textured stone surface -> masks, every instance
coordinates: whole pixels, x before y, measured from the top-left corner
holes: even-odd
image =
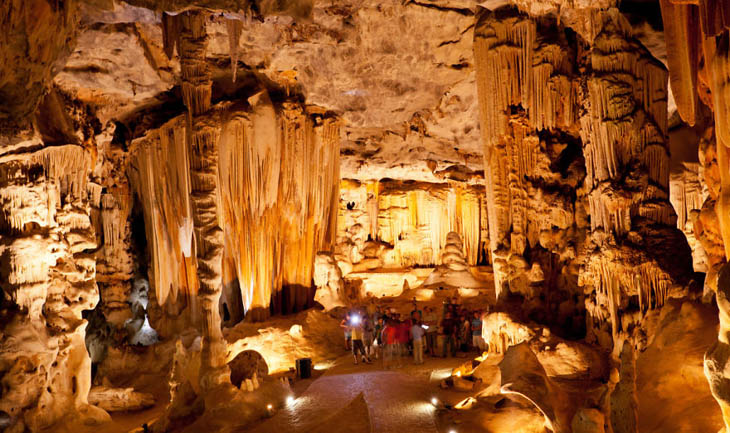
[[[666,424],[649,425],[642,417],[639,390],[660,389],[645,365],[674,359],[684,343],[704,341],[668,322],[676,300],[695,306],[704,273],[706,302],[717,292],[722,332],[704,362],[711,387],[697,385],[698,354],[690,349],[681,374],[692,393],[678,410],[715,398],[727,413],[725,262],[730,250],[728,128],[729,8],[726,1],[487,1],[301,1],[9,0],[0,7],[0,260],[2,328],[0,332],[0,428],[36,431],[109,419],[89,402],[114,410],[151,404],[126,383],[140,380],[141,360],[155,358],[149,375],[168,378],[171,402],[156,410],[155,431],[236,429],[271,413],[266,405],[291,391],[280,382],[249,371],[251,357],[264,359],[272,372],[285,373],[300,356],[328,357],[341,342],[336,309],[375,296],[392,305],[442,301],[448,295],[475,308],[489,308],[482,330],[490,356],[506,355],[503,392],[518,395],[513,425],[540,432],[543,417],[554,431],[634,433],[639,429],[662,429],[680,415],[662,417],[655,404],[647,410]],[[493,415],[504,410],[495,374],[484,392],[463,376],[454,382],[474,395],[461,408],[475,414],[480,430],[515,431]],[[150,348],[126,346],[127,342],[157,342],[153,329],[143,339],[136,333],[151,322],[163,340]],[[315,298],[330,311],[270,318],[311,307]],[[713,322],[695,320],[684,306],[678,320],[711,328]],[[90,400],[91,358],[98,366],[96,391]],[[362,396],[348,410],[366,415],[369,402]],[[245,358],[237,369],[232,387],[229,360]],[[410,423],[400,405],[393,426]],[[316,425],[332,429],[342,412]],[[669,395],[678,389],[674,375],[664,383]],[[677,431],[693,424],[677,420]],[[708,410],[706,425],[718,421]]]

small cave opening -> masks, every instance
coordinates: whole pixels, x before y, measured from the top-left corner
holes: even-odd
[[[131,317],[127,319],[124,325],[127,335],[128,344],[135,345],[148,346],[156,343],[160,340],[157,331],[151,326],[149,318],[150,297],[149,270],[148,266],[150,254],[144,216],[141,210],[143,206],[135,194],[135,207],[136,211],[131,214],[130,228],[131,232],[132,248],[134,255],[137,259],[137,272],[132,281],[132,286],[127,301],[132,313]]]

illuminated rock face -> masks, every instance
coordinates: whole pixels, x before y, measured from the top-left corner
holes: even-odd
[[[690,252],[681,233],[676,230],[676,216],[669,202],[669,159],[667,149],[666,70],[633,38],[627,20],[617,10],[593,11],[594,27],[584,35],[592,39],[569,41],[564,27],[549,18],[532,19],[508,7],[481,15],[475,33],[475,52],[485,148],[485,174],[488,200],[496,205],[489,207],[490,239],[498,297],[503,291],[524,292],[524,276],[533,273],[532,253],[525,258],[525,251],[538,245],[560,258],[557,262],[559,272],[577,279],[577,286],[585,287],[589,336],[610,347],[619,334],[632,335],[634,322],[620,318],[635,308],[640,312],[661,306],[673,289],[680,289],[686,283]],[[556,190],[561,191],[548,208],[534,198]],[[564,161],[571,152],[579,157],[570,173]],[[550,155],[551,146],[564,152]],[[629,308],[629,300],[634,298],[637,305]],[[569,289],[569,283],[558,286]]]
[[[330,249],[333,240],[338,180],[338,124],[335,118],[316,108],[287,103],[282,106],[274,106],[263,92],[250,99],[251,107],[242,110],[219,106],[200,120],[214,138],[218,157],[216,174],[207,180],[219,187],[221,204],[214,214],[223,222],[222,257],[224,300],[232,312],[238,301],[241,314],[245,311],[266,317],[272,303],[275,312],[296,311],[308,305],[313,296],[312,283],[315,253]],[[151,246],[153,285],[160,316],[153,318],[153,326],[164,333],[167,322],[179,314],[195,315],[199,283],[196,270],[202,265],[195,259],[192,239],[203,235],[193,234],[191,192],[193,182],[187,169],[191,164],[185,142],[186,132],[185,119],[182,115],[135,142],[130,175],[140,197],[144,197],[145,223]],[[320,173],[315,179],[304,174],[310,170]]]
[[[102,421],[108,418],[105,412],[89,405],[87,399],[91,383],[91,362],[84,343],[87,322],[82,317],[82,311],[94,308],[99,298],[96,282],[96,260],[92,252],[96,246],[94,230],[90,220],[87,185],[93,159],[89,150],[77,145],[46,147],[37,135],[27,131],[3,139],[13,140],[25,152],[0,155],[0,235],[4,240],[0,249],[0,277],[6,300],[0,313],[4,322],[0,346],[0,370],[2,374],[2,394],[0,410],[10,415],[10,423],[16,431],[23,431],[23,426],[32,431],[51,426],[68,415]]]
[[[337,243],[338,259],[355,265],[368,258],[377,258],[379,267],[398,268],[441,265],[448,232],[456,232],[463,240],[466,261],[471,266],[488,261],[486,214],[486,203],[482,187],[461,182],[435,183],[387,180],[361,183],[357,181],[343,180],[340,189]],[[368,241],[387,243],[387,248],[379,250],[377,254],[370,253],[374,243]]]
[[[571,295],[578,292],[576,258],[588,224],[584,194],[581,188],[586,173],[578,127],[578,84],[575,67],[577,47],[571,45],[563,28],[548,18],[539,22],[507,6],[494,11],[484,10],[478,18],[475,29],[474,46],[485,161],[485,180],[490,244],[497,297],[505,296],[510,291],[534,299],[540,289],[532,282],[542,285],[544,277],[531,278],[530,274],[547,276],[548,290],[557,290],[556,284]]]

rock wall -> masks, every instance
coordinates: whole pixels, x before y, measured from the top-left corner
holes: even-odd
[[[11,431],[38,430],[49,427],[69,415],[99,421],[108,418],[105,412],[88,405],[87,398],[91,383],[91,363],[84,341],[87,322],[82,317],[82,311],[93,309],[99,298],[96,282],[96,262],[93,251],[96,247],[94,229],[89,218],[88,179],[93,163],[92,154],[82,146],[72,145],[45,147],[38,134],[27,131],[15,135],[2,137],[0,165],[0,279],[3,293],[2,312],[3,331],[0,337],[0,372],[2,390],[0,402],[0,410],[10,416]],[[10,146],[24,150],[20,153],[6,152]]]
[[[730,135],[728,131],[728,112],[725,94],[730,79],[726,65],[730,58],[728,47],[728,13],[730,5],[723,1],[710,1],[693,4],[676,3],[668,0],[661,2],[662,15],[665,22],[665,35],[671,86],[677,102],[678,113],[686,123],[700,130],[699,162],[702,167],[700,177],[705,190],[699,215],[694,224],[694,232],[706,252],[708,272],[706,283],[708,289],[715,291],[718,270],[730,254],[730,224],[726,221],[730,204],[730,178],[727,174],[730,166],[726,149],[730,144]],[[713,112],[709,119],[703,114],[706,106]]]
[[[700,139],[699,161],[702,168],[700,177],[707,191],[694,226],[694,233],[706,252],[708,273],[705,280],[706,292],[715,293],[720,313],[720,330],[717,343],[705,354],[705,373],[709,381],[712,393],[720,405],[726,429],[730,428],[730,400],[727,396],[727,384],[728,374],[723,369],[728,357],[727,352],[727,260],[730,256],[730,151],[730,106],[727,101],[730,78],[730,4],[725,1],[709,0],[691,4],[662,0],[661,5],[662,14],[664,18],[671,86],[676,96],[678,112],[685,122],[705,129]],[[712,120],[704,119],[702,115],[703,104],[712,111]]]

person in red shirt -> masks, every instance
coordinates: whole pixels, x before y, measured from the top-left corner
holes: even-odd
[[[393,362],[393,358],[397,353],[397,326],[395,322],[391,320],[389,320],[383,329],[382,333],[383,337],[382,338],[384,345],[383,368],[390,369]]]
[[[403,359],[408,356],[408,345],[410,338],[410,329],[411,327],[410,320],[406,320],[398,323],[397,326],[397,331],[396,335],[398,348],[398,366],[399,368],[403,366]]]

